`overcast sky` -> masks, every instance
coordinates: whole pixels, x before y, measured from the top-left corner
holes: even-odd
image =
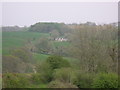
[[[39,2],[33,3],[27,2],[19,3],[21,2],[14,3],[16,2],[7,2],[2,4],[2,25],[7,26],[11,26],[15,25],[22,26],[26,25],[27,26],[34,24],[38,22],[56,22],[73,23],[83,23],[89,21],[99,23],[108,23],[117,22],[118,20],[118,3],[116,2],[81,2],[75,3],[71,2],[65,3],[66,2],[60,3],[61,2],[56,3],[50,2],[52,3],[45,3]]]

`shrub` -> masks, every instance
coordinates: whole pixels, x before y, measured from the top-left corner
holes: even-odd
[[[2,65],[3,63],[3,73],[9,72],[10,73],[24,73],[26,69],[26,67],[25,63],[21,61],[22,60],[17,57],[10,55],[7,56],[2,56],[3,60]]]
[[[40,73],[34,73],[36,74],[32,74],[31,81],[32,79],[32,83],[36,84],[40,84],[42,80],[41,81],[41,77]]]
[[[54,74],[54,79],[62,82],[70,83],[71,81],[71,74],[72,70],[69,68],[62,68],[60,69],[56,69],[55,73]]]
[[[63,67],[69,67],[70,65],[70,63],[66,60],[59,56],[52,56],[48,57],[47,61],[50,65],[52,69],[57,69]]]
[[[65,83],[58,81],[53,81],[48,84],[48,88],[78,88],[76,86],[70,83]]]
[[[50,54],[53,48],[52,43],[48,40],[49,39],[44,37],[39,39],[37,44],[34,46],[37,48],[37,52],[43,54]]]
[[[94,74],[93,76],[93,74],[81,73],[76,73],[76,76],[73,80],[73,84],[74,84],[80,88],[91,88],[91,84],[93,81]]]
[[[67,67],[70,66],[69,62],[68,61],[63,59],[62,57],[56,56],[51,56],[49,57],[48,57],[47,61],[42,63],[38,65],[37,65],[36,69],[39,74],[40,72],[41,80],[42,82],[46,83],[51,82],[53,78],[53,73],[56,72],[54,71],[63,67]],[[62,73],[66,73],[68,69],[67,70],[65,68],[66,71]]]
[[[42,63],[36,66],[38,67],[36,67],[37,73],[40,73],[40,78],[42,82],[47,83],[51,81],[53,77],[53,71],[49,64],[49,63],[44,62]]]
[[[96,88],[118,88],[118,76],[115,74],[110,74],[100,73],[102,74],[98,74],[93,83],[93,87]]]
[[[34,63],[34,61],[32,55],[32,54],[28,49],[24,47],[24,48],[13,49],[11,52],[12,55],[17,57],[21,59],[23,62],[28,63]]]
[[[25,88],[29,87],[30,84],[27,78],[27,76],[26,78],[24,73],[24,75],[22,74],[17,74],[13,73],[15,74],[11,73],[7,73],[3,74],[3,88]]]
[[[3,68],[3,73],[9,72],[10,73],[24,73],[33,72],[32,65],[28,63],[23,62],[21,59],[15,56],[9,55],[5,55],[7,56],[2,56],[3,60],[2,65],[3,63],[3,66],[2,70]]]

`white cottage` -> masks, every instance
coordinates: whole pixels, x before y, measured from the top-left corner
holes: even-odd
[[[67,41],[67,39],[65,38],[56,38],[55,41],[60,41],[58,42]]]

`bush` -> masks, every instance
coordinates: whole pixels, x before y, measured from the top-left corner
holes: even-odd
[[[60,69],[56,69],[55,73],[54,74],[54,79],[62,82],[69,83],[71,82],[71,74],[72,70],[69,68],[62,68]]]
[[[48,38],[43,37],[45,38],[41,38],[37,41],[39,42],[34,46],[37,48],[37,52],[43,54],[49,54],[53,52],[51,52],[53,48],[52,44],[48,39]]]
[[[26,64],[23,62],[22,62],[20,58],[10,55],[6,56],[2,56],[3,62],[2,60],[3,68],[3,73],[9,72],[10,73],[24,73],[26,69]]]
[[[52,69],[57,69],[63,67],[69,67],[70,65],[70,63],[66,60],[59,56],[52,56],[48,57],[47,61],[50,65]]]
[[[9,55],[5,55],[7,56],[2,56],[3,60],[2,65],[3,63],[3,73],[9,72],[10,73],[26,73],[33,72],[33,69],[31,64],[23,62],[21,59],[15,56]]]
[[[53,77],[53,71],[49,64],[49,63],[44,62],[42,63],[36,66],[38,67],[36,67],[37,73],[40,73],[40,78],[43,83],[47,83],[51,81]]]
[[[24,75],[22,74],[16,74],[10,73],[7,73],[3,74],[3,88],[25,88],[29,87],[30,84],[27,78],[27,76],[26,78],[24,73]]]
[[[95,79],[93,83],[93,87],[96,88],[118,88],[118,76],[115,74],[110,74],[100,73],[102,74],[98,74],[98,75]]]
[[[48,88],[78,88],[76,86],[70,83],[65,83],[58,81],[53,81],[48,84]]]
[[[73,84],[74,84],[80,88],[91,88],[91,83],[93,83],[94,74],[93,76],[93,74],[81,73],[76,73],[76,76],[73,80]]]
[[[40,84],[42,80],[41,79],[41,75],[38,73],[34,74],[32,74],[31,81],[32,79],[32,83],[36,84]]]
[[[31,63],[32,64],[36,62],[33,60],[32,54],[28,49],[24,47],[24,48],[13,49],[11,52],[12,55],[17,57],[21,59],[21,61],[25,62],[26,63]]]
[[[52,56],[48,57],[47,61],[42,63],[36,66],[38,67],[36,67],[37,73],[40,73],[41,78],[40,76],[42,82],[44,83],[48,83],[52,81],[53,79],[53,73],[55,73],[55,70],[59,69],[63,67],[67,67],[70,66],[69,62],[68,61],[63,59],[62,57],[56,56]],[[66,70],[65,68],[65,72],[62,73],[65,73],[69,70],[68,69]],[[59,72],[61,73],[63,72]]]

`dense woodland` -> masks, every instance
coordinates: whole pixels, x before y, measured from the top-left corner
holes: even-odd
[[[43,23],[39,22],[29,27],[20,27],[16,26],[10,27],[2,27],[2,48],[3,82],[3,88],[119,88],[118,79],[118,26],[114,23],[111,24],[97,25],[94,23],[90,22],[78,24],[51,23]]]

